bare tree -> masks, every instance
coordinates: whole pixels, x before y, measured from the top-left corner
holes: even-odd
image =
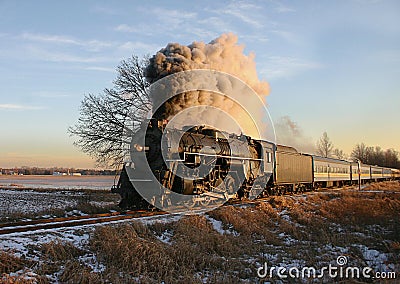
[[[399,153],[393,149],[388,149],[383,151],[381,147],[377,146],[375,147],[367,146],[363,143],[356,145],[352,152],[351,156],[353,160],[357,160],[357,159],[366,164],[382,166],[386,167],[399,168],[400,166]]]
[[[318,141],[316,151],[317,149],[317,154],[323,157],[331,157],[331,156],[333,149],[333,145],[329,138],[327,134],[327,132],[324,132],[322,136]]]
[[[129,146],[130,138],[137,130],[141,121],[145,118],[151,107],[148,91],[149,84],[146,80],[144,74],[144,70],[148,64],[148,56],[140,59],[136,55],[126,60],[122,61],[116,69],[117,73],[117,77],[114,81],[114,87],[110,89],[105,89],[100,95],[87,94],[81,102],[80,112],[80,116],[76,124],[68,129],[70,134],[79,138],[74,144],[80,148],[84,152],[95,158],[97,165],[110,166],[114,166],[122,162],[122,160]]]
[[[351,154],[351,158],[355,161],[359,160],[364,163],[368,162],[367,161],[368,153],[367,146],[363,143],[361,143],[356,145]]]
[[[400,165],[399,152],[398,152],[393,149],[387,149],[384,153],[384,162],[386,167],[396,168],[400,168]]]
[[[336,147],[333,151],[333,155],[338,159],[345,160],[343,159],[347,159],[347,155],[343,152],[344,151],[337,148]]]

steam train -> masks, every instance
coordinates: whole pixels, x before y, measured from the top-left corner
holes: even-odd
[[[131,162],[125,163],[117,184],[112,187],[112,192],[120,194],[121,198],[120,208],[146,208],[153,205],[160,200],[168,200],[168,191],[191,197],[191,206],[199,205],[206,205],[212,202],[224,202],[231,199],[253,198],[270,195],[311,190],[320,187],[339,186],[347,184],[362,183],[369,181],[387,180],[400,178],[400,170],[369,165],[365,164],[301,153],[292,147],[275,144],[264,140],[254,139],[245,135],[230,134],[206,126],[186,127],[182,129],[165,129],[162,120],[152,119],[142,127],[146,128],[141,137],[133,136],[131,144]],[[152,186],[151,199],[144,199],[136,187],[156,181],[158,186]],[[151,171],[151,176],[143,171],[140,159],[145,159]]]

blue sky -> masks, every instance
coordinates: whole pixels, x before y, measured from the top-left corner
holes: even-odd
[[[120,61],[133,55],[153,54],[170,41],[188,45],[194,41],[209,42],[223,33],[232,32],[238,35],[239,43],[245,45],[245,53],[254,52],[259,77],[269,82],[271,90],[267,100],[272,118],[277,121],[283,116],[289,116],[302,130],[301,137],[312,144],[326,131],[336,147],[350,153],[355,144],[360,142],[400,150],[400,2],[372,0],[323,1],[91,1],[0,1],[0,167],[29,165],[48,166],[93,167],[94,162],[72,145],[73,139],[67,133],[67,128],[75,123],[79,115],[79,106],[84,94],[101,92],[105,87],[112,87],[116,67]]]

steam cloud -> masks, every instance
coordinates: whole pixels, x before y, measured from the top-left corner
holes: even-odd
[[[263,102],[269,93],[269,86],[267,82],[258,80],[253,52],[246,56],[244,53],[244,46],[237,43],[238,39],[236,35],[229,33],[221,36],[207,44],[203,42],[195,42],[187,46],[176,43],[170,43],[159,51],[150,59],[150,63],[146,70],[146,77],[149,82],[153,83],[168,75],[183,71],[199,69],[203,69],[214,70],[224,72],[237,77],[249,86],[256,92]],[[203,91],[192,91],[182,93],[172,98],[163,105],[163,109],[159,110],[159,116],[168,119],[185,109],[190,107],[207,105],[217,108],[227,113],[240,123],[241,126],[251,125],[251,117],[265,115],[265,111],[261,104],[252,106],[246,110],[234,101],[226,96],[220,94]],[[183,120],[189,125],[194,117],[197,121],[202,120],[205,124],[214,125],[217,120],[221,127],[226,125],[221,117],[210,116],[204,109],[201,108],[192,110]],[[222,94],[224,94],[224,88],[234,88],[223,84],[219,88]],[[156,100],[162,100],[165,98],[152,98],[153,102]],[[237,129],[222,129],[228,131],[237,131]],[[254,136],[260,136],[255,133],[245,133]],[[224,83],[229,85],[229,81]]]
[[[314,144],[311,138],[305,136],[302,128],[288,116],[283,116],[274,124],[277,137],[277,143],[294,147],[301,152],[313,154],[315,153],[315,149]]]

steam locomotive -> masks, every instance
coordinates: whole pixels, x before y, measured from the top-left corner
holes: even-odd
[[[146,128],[141,137],[137,135],[132,138],[131,147],[131,157],[132,161],[125,164],[121,172],[117,185],[112,187],[112,192],[120,194],[121,198],[120,208],[146,208],[158,202],[164,203],[168,198],[168,191],[191,197],[190,206],[201,205],[206,205],[212,202],[223,202],[232,199],[254,198],[267,195],[310,190],[319,187],[336,186],[372,180],[384,180],[400,178],[400,170],[367,165],[341,160],[300,153],[295,148],[276,144],[264,140],[254,139],[245,135],[230,134],[207,126],[188,126],[181,129],[166,129],[162,120],[152,119],[142,127]],[[144,199],[136,187],[141,187],[156,180],[158,186],[152,186],[151,199]],[[141,158],[149,167],[154,180],[143,170]]]

